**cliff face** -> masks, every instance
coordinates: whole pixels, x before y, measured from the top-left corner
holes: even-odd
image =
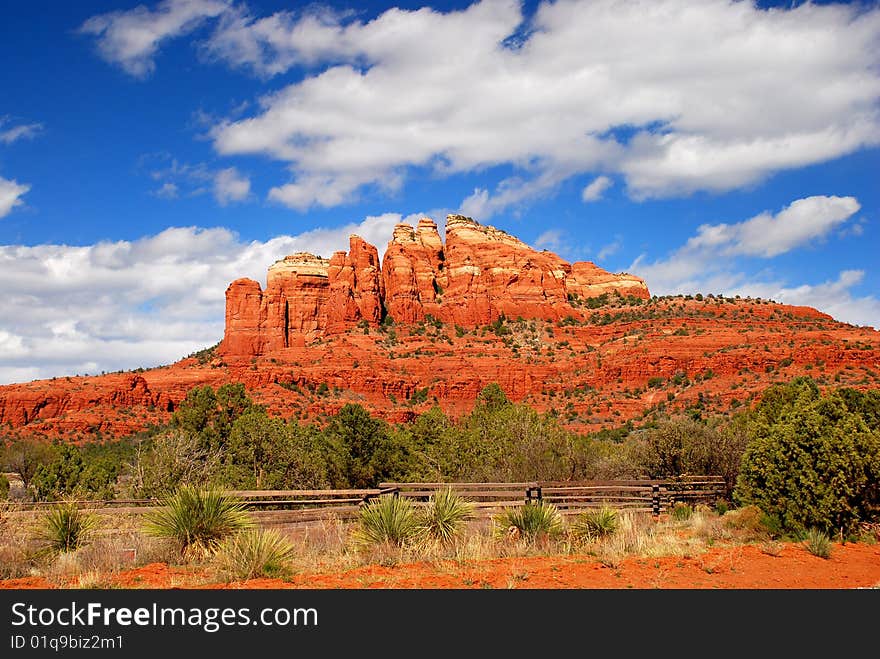
[[[555,320],[569,316],[582,319],[583,315],[570,301],[614,292],[643,299],[651,297],[643,280],[628,274],[615,275],[587,262],[570,264],[548,251],[536,251],[511,235],[459,215],[447,216],[445,246],[432,219],[422,218],[416,226],[397,224],[380,266],[377,249],[357,236],[351,236],[349,252],[336,252],[329,261],[303,252],[281,259],[269,268],[266,291],[261,290],[258,283],[248,279],[235,280],[227,289],[226,332],[219,352],[230,357],[251,357],[298,345],[316,336],[344,333],[360,322],[375,327],[388,316],[398,323],[410,324],[431,316],[438,320],[470,327],[489,323],[501,317]]]

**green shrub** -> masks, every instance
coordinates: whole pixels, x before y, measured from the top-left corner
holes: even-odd
[[[554,538],[560,536],[564,530],[564,523],[561,515],[554,504],[542,501],[536,504],[527,503],[522,506],[506,509],[495,516],[496,534],[503,536],[512,536],[530,541],[534,541],[546,538]]]
[[[805,548],[812,554],[821,558],[828,559],[831,554],[831,540],[824,532],[818,529],[812,528],[807,531],[806,536],[803,542]]]
[[[353,534],[356,545],[363,547],[384,544],[389,544],[401,547],[409,546],[417,538],[419,531],[419,521],[414,505],[410,500],[400,497],[387,495],[372,501],[362,508],[359,513],[358,525]]]
[[[670,513],[671,518],[676,521],[686,521],[690,519],[693,513],[693,509],[690,505],[683,502],[676,502],[674,505]]]
[[[678,416],[661,420],[656,426],[644,429],[636,435],[638,449],[634,457],[637,464],[649,478],[662,478],[675,477],[686,474],[719,475],[725,478],[725,496],[730,496],[734,489],[742,458],[749,436],[744,430],[742,419],[735,418],[722,429],[686,416]]]
[[[429,501],[427,507],[420,513],[419,528],[419,534],[426,539],[437,541],[446,544],[451,543],[462,531],[468,519],[473,517],[474,505],[448,488],[435,492]]]
[[[0,474],[0,499],[7,499],[9,494],[10,488],[10,484],[8,479],[4,474]]]
[[[172,495],[164,500],[162,508],[147,516],[145,531],[150,535],[172,540],[184,556],[194,556],[214,553],[222,541],[229,536],[250,526],[251,522],[243,504],[220,490],[211,487],[202,489],[191,486],[182,486]]]
[[[750,505],[728,511],[723,517],[723,525],[729,528],[739,530],[744,530],[756,533],[764,531],[765,528],[762,522],[764,515],[763,511],[755,505]]]
[[[41,539],[44,540],[48,549],[57,552],[71,552],[85,545],[89,540],[97,525],[97,519],[94,515],[81,511],[74,502],[65,502],[52,507],[44,516],[41,532]]]
[[[615,533],[619,527],[618,512],[604,505],[601,509],[583,511],[578,515],[572,529],[574,536],[581,540],[592,541],[609,537]]]
[[[797,533],[812,527],[828,533],[847,535],[861,523],[875,521],[880,504],[880,434],[867,426],[861,412],[850,411],[842,397],[835,391],[821,398],[813,382],[806,378],[798,378],[786,387],[774,388],[763,397],[753,428],[754,438],[745,451],[735,494],[737,502],[756,504],[787,531]]]
[[[216,557],[221,573],[230,579],[244,580],[262,577],[284,577],[290,574],[290,563],[294,553],[294,548],[290,541],[276,530],[248,529],[239,532],[225,539],[219,546]]]

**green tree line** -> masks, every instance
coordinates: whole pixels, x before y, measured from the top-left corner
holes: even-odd
[[[782,528],[848,531],[860,522],[877,519],[880,505],[880,392],[840,388],[822,394],[810,378],[800,378],[767,389],[756,406],[731,417],[695,418],[687,415],[668,417],[635,429],[630,423],[615,430],[583,435],[565,429],[554,413],[539,413],[526,405],[511,402],[496,383],[482,389],[471,412],[455,420],[436,406],[409,423],[393,425],[372,416],[359,404],[346,404],[322,426],[272,417],[238,384],[193,388],[174,413],[169,424],[146,435],[114,442],[50,444],[23,438],[5,441],[1,459],[5,470],[18,475],[30,497],[47,500],[73,495],[89,498],[165,496],[183,484],[214,484],[234,489],[369,488],[382,481],[512,481],[674,477],[687,474],[718,474],[725,478],[728,500],[757,505]]]

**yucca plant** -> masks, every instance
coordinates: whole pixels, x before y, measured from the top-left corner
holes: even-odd
[[[584,511],[578,515],[572,527],[572,532],[576,538],[590,542],[612,536],[617,531],[619,524],[617,511],[606,506],[597,509]]]
[[[682,502],[676,502],[673,507],[670,514],[672,519],[676,521],[686,521],[690,519],[693,513],[693,509],[689,504]]]
[[[417,537],[419,533],[419,520],[414,505],[410,500],[400,497],[386,495],[368,503],[359,512],[358,525],[352,535],[357,545],[364,546],[387,544],[404,547],[412,543]]]
[[[219,546],[216,556],[220,571],[230,579],[246,580],[261,577],[283,577],[290,573],[290,565],[294,552],[294,548],[290,541],[275,529],[246,529],[226,538]]]
[[[530,541],[534,541],[541,538],[556,538],[564,532],[564,523],[561,515],[556,506],[551,503],[541,501],[536,504],[528,503],[518,507],[505,509],[494,517],[496,531],[497,535],[520,538]]]
[[[449,488],[438,491],[431,497],[427,505],[419,514],[418,532],[424,539],[446,544],[451,543],[461,532],[467,521],[473,517],[474,507],[473,503],[465,499]]]
[[[243,504],[221,490],[212,487],[202,488],[185,485],[163,501],[163,506],[157,511],[148,515],[145,530],[149,535],[172,540],[183,555],[189,557],[214,553],[221,542],[230,535],[251,526],[251,522]]]
[[[41,537],[45,542],[48,549],[57,552],[69,552],[74,551],[86,544],[97,526],[97,518],[93,515],[80,510],[74,502],[64,502],[52,507],[44,516]]]
[[[803,543],[805,548],[812,554],[824,559],[828,559],[831,554],[832,544],[830,539],[827,534],[815,528],[812,528],[807,531]]]

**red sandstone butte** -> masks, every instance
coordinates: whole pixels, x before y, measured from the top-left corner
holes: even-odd
[[[416,227],[398,223],[380,266],[377,249],[357,236],[351,236],[349,252],[335,252],[329,261],[304,252],[285,257],[269,268],[265,293],[250,279],[238,279],[227,288],[226,332],[219,353],[231,357],[256,357],[315,337],[346,332],[359,323],[376,327],[386,316],[403,325],[431,318],[468,327],[490,323],[503,316],[555,320],[570,316],[583,319],[584,313],[573,307],[569,300],[615,293],[647,300],[650,296],[644,281],[630,274],[612,274],[589,262],[570,264],[551,252],[535,250],[509,234],[460,215],[447,216],[445,246],[432,219],[422,218]]]
[[[880,387],[880,332],[839,322],[814,309],[751,299],[679,296],[651,297],[643,280],[631,275],[610,273],[589,262],[569,263],[549,252],[535,250],[505,232],[453,214],[447,218],[444,243],[433,220],[422,218],[416,227],[398,224],[380,262],[377,248],[352,235],[348,252],[337,252],[328,259],[303,252],[286,256],[269,266],[265,289],[255,280],[237,279],[226,290],[226,326],[222,341],[207,358],[187,357],[170,366],[91,377],[70,377],[0,386],[0,423],[9,431],[78,441],[95,434],[122,436],[165,421],[192,387],[241,381],[254,399],[278,417],[317,420],[349,403],[360,403],[372,413],[393,422],[406,421],[437,404],[454,417],[470,410],[482,386],[497,382],[512,400],[543,410],[555,410],[564,425],[581,432],[613,427],[658,411],[673,413],[696,406],[707,413],[727,412],[750,403],[768,384],[810,374],[823,386]]]

